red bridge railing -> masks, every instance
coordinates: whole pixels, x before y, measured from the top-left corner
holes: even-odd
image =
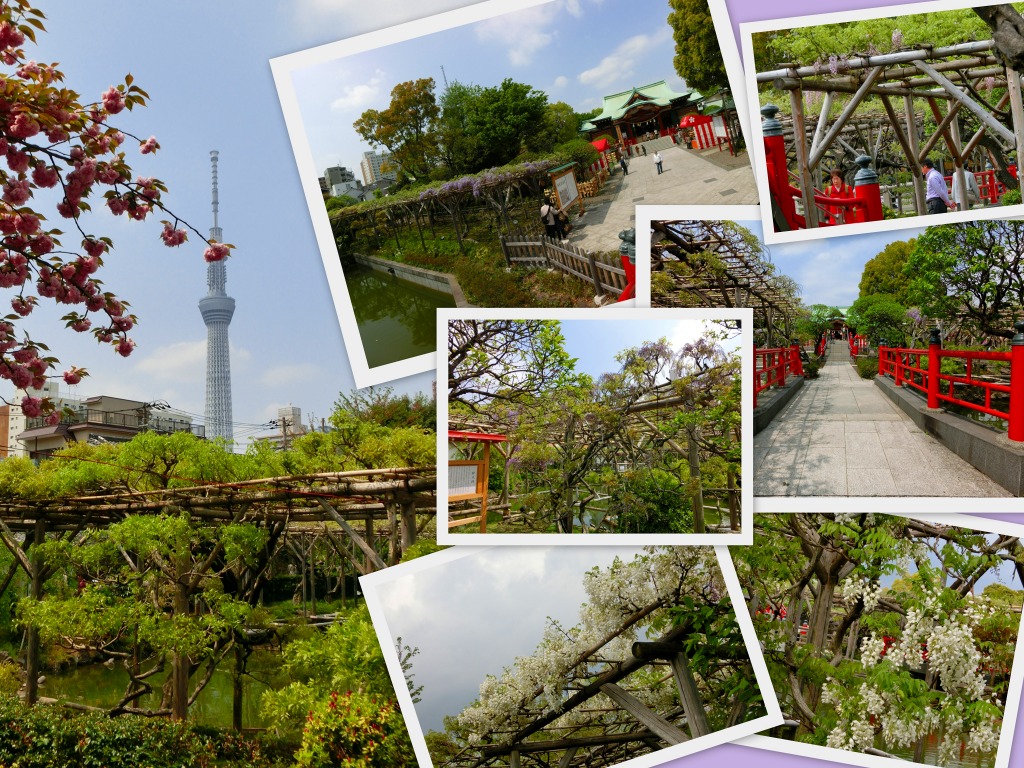
[[[849,337],[850,354],[855,357],[869,349],[870,345],[867,336],[851,334]]]
[[[791,346],[775,348],[754,348],[754,407],[757,407],[759,394],[774,386],[784,386],[788,377],[803,376],[802,362],[798,343],[794,342]]]
[[[1006,187],[999,181],[995,171],[990,169],[985,171],[974,173],[979,189],[979,198],[989,204],[996,205],[1006,191]],[[1017,165],[1011,165],[1006,168],[1013,177],[1017,177]],[[946,176],[947,188],[951,193],[953,176]]]
[[[907,385],[926,394],[928,408],[938,408],[945,402],[1007,421],[1007,437],[1014,442],[1024,442],[1024,322],[1019,322],[1010,352],[965,351],[943,350],[937,332],[933,334],[927,349],[879,347],[879,375],[890,376],[897,386]],[[1009,383],[1000,383],[976,376],[975,364],[980,361],[1009,363]],[[942,373],[942,360],[957,360],[963,363],[961,373]],[[1005,411],[994,405],[994,396],[1007,395],[1009,403]],[[979,394],[972,401],[958,395],[958,389],[962,394],[966,388]]]

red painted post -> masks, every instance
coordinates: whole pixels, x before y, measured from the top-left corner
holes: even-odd
[[[854,160],[860,168],[854,178],[854,195],[859,204],[863,220],[869,222],[883,220],[880,186],[877,173],[870,168],[871,158],[866,155],[861,155]]]
[[[929,336],[927,383],[927,407],[933,409],[939,408],[939,401],[938,397],[941,366],[941,360],[939,354],[942,348],[939,328],[933,328]]]
[[[635,256],[621,255],[621,261],[625,274],[627,280],[627,284],[617,301],[624,301],[635,298],[636,278],[636,273]]]
[[[774,116],[780,111],[776,105],[768,104],[760,110],[765,119],[762,124],[762,131],[770,188],[783,215],[792,230],[798,229],[793,196],[789,192],[789,183],[787,157],[782,125]]]
[[[1016,333],[1011,342],[1010,391],[1008,430],[1007,436],[1011,441],[1024,442],[1024,321],[1018,320],[1015,324]]]
[[[886,358],[887,348],[880,345],[878,348],[878,375],[881,376],[885,375],[887,367],[885,364]]]
[[[795,339],[791,343],[791,355],[790,359],[791,365],[791,372],[796,376],[803,376],[804,374],[800,352],[799,342]]]

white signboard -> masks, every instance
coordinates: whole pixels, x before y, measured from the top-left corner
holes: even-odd
[[[715,135],[720,138],[727,138],[728,135],[727,128],[724,117],[719,115],[712,116],[714,132]]]
[[[569,169],[559,176],[554,178],[554,184],[558,197],[559,207],[564,210],[570,206],[580,196],[576,185],[575,176],[573,170]]]
[[[469,495],[475,495],[477,490],[478,466],[475,464],[470,465],[449,465],[449,475],[448,492],[450,497]]]

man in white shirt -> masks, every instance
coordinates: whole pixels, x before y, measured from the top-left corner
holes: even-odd
[[[955,208],[954,204],[950,201],[946,188],[945,181],[941,173],[934,168],[934,162],[927,157],[922,163],[922,172],[926,182],[926,206],[928,214],[939,214]]]

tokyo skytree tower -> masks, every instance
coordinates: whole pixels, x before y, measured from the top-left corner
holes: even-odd
[[[206,435],[208,439],[223,438],[230,444],[233,440],[230,367],[228,329],[235,307],[235,301],[225,293],[227,259],[208,263],[208,294],[199,301],[199,308],[208,331],[207,344],[206,397],[205,406]],[[218,225],[218,178],[217,173],[218,151],[211,151],[213,226],[210,230],[210,239],[223,243],[222,232]]]

